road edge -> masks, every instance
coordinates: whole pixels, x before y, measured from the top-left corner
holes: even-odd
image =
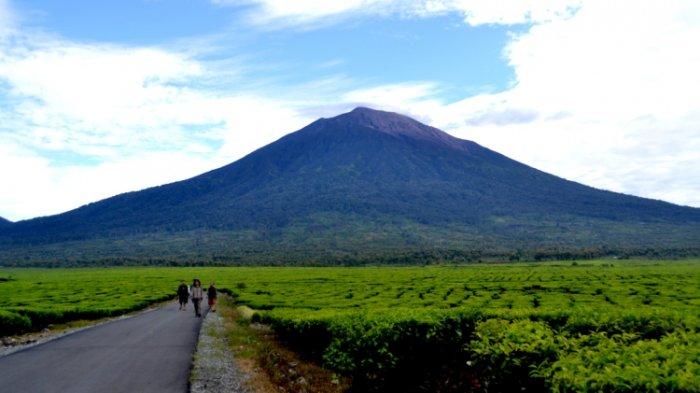
[[[192,356],[192,365],[188,381],[190,393],[250,393],[248,383],[250,376],[245,373],[237,366],[234,354],[230,349],[227,337],[224,318],[217,312],[208,311],[205,315],[200,328],[197,344]]]

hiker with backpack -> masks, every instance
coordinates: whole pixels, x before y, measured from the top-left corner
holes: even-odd
[[[190,291],[188,286],[186,285],[184,279],[179,286],[177,290],[177,294],[180,306],[179,311],[186,310],[186,306],[188,302],[189,298]]]
[[[201,286],[201,281],[195,277],[191,290],[191,296],[195,311],[195,317],[202,317],[200,308],[201,306],[201,302],[203,298],[203,290]]]

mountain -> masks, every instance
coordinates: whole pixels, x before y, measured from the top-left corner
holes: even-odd
[[[19,260],[47,263],[62,260],[191,261],[251,263],[281,263],[377,260],[399,261],[401,255],[504,255],[548,251],[575,253],[593,249],[626,252],[652,249],[697,251],[700,240],[700,209],[596,189],[542,172],[474,143],[451,135],[402,115],[359,107],[349,113],[317,121],[226,166],[183,181],[115,196],[62,214],[22,221],[0,230],[0,263],[12,264]]]
[[[2,217],[0,217],[0,228],[11,226],[12,222]]]

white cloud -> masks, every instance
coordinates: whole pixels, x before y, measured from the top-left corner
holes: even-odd
[[[434,97],[417,93],[406,105],[411,111],[423,113],[435,124],[459,136],[475,140],[507,155],[549,172],[598,187],[700,207],[700,72],[700,53],[695,46],[700,34],[700,4],[691,2],[673,1],[598,2],[589,0],[571,17],[535,25],[526,33],[513,39],[504,52],[516,73],[516,84],[505,92],[480,95],[436,108]],[[383,98],[380,102],[387,105],[393,102],[391,98]],[[401,94],[399,102],[407,102]]]
[[[315,119],[311,117],[300,114],[296,103],[289,101],[275,100],[270,98],[247,96],[241,96],[225,99],[220,102],[220,109],[222,113],[230,113],[226,118],[226,126],[221,135],[222,146],[217,153],[226,158],[232,157],[239,158],[251,152],[260,147],[275,141],[290,132],[301,128]]]
[[[382,16],[397,15],[408,17],[427,17],[451,13],[461,14],[467,24],[474,26],[485,24],[507,24],[538,23],[569,17],[583,0],[515,0],[506,2],[487,0],[297,0],[293,1],[283,0],[213,0],[215,4],[253,7],[248,16],[253,23],[267,27],[302,26],[307,28],[323,26],[343,18],[361,15],[378,15]]]
[[[425,119],[425,116],[430,114],[433,110],[440,110],[443,104],[438,98],[438,87],[430,83],[404,83],[400,84],[395,84],[378,86],[353,90],[346,93],[341,97],[341,101],[352,103],[353,106],[381,106],[383,109],[407,114],[420,119]]]
[[[539,23],[569,18],[584,0],[515,0],[507,2],[501,2],[486,0],[439,0],[437,1],[427,1],[426,4],[437,3],[446,9],[461,12],[465,18],[465,22],[473,26],[485,24],[506,24]]]
[[[364,9],[376,9],[391,2],[383,0],[351,0],[339,1],[305,0],[290,1],[280,0],[212,0],[214,4],[237,6],[248,6],[253,7],[249,15],[252,22],[261,25],[273,22],[281,23],[277,27],[283,25],[302,25],[317,21],[323,18],[346,15],[350,13],[354,13]]]
[[[101,198],[189,177],[228,163],[284,135],[293,127],[300,127],[312,119],[294,111],[294,102],[277,100],[263,95],[198,87],[198,81],[208,82],[212,76],[204,63],[178,52],[155,48],[76,43],[58,39],[14,33],[13,39],[0,43],[0,115],[0,165],[3,169],[0,173],[0,215],[14,220],[61,212]]]
[[[49,159],[19,145],[3,142],[0,146],[0,167],[4,168],[0,173],[0,184],[3,184],[3,190],[0,194],[0,204],[5,218],[16,219],[54,214],[121,193],[187,178],[211,169],[211,162],[203,157],[194,156],[185,152],[141,152],[137,155],[121,157],[92,166],[54,166]]]
[[[27,47],[0,58],[0,76],[9,86],[7,93],[17,104],[11,108],[19,118],[32,120],[25,131],[40,141],[46,140],[50,149],[80,148],[91,143],[117,147],[159,145],[178,145],[192,136],[184,125],[203,125],[222,121],[221,96],[213,91],[193,89],[187,84],[204,74],[203,65],[180,54],[153,48],[126,48],[103,45],[79,45],[67,42],[53,41],[38,47]]]

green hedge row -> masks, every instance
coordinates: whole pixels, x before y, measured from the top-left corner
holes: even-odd
[[[697,330],[684,317],[675,314],[639,313],[620,314],[484,312],[476,310],[425,311],[397,310],[340,313],[329,311],[310,312],[301,314],[297,311],[274,310],[260,313],[256,318],[271,325],[282,340],[322,362],[328,367],[352,377],[354,390],[363,392],[380,391],[424,392],[475,391],[501,392],[520,391],[609,391],[614,392],[663,391],[685,392],[700,391],[700,377]]]
[[[31,327],[31,320],[27,316],[21,315],[17,313],[5,310],[0,310],[0,336],[12,335],[13,334],[29,330]]]
[[[159,302],[172,299],[173,295],[166,295],[160,297],[113,308],[105,308],[79,307],[67,309],[42,309],[27,307],[17,307],[5,309],[0,309],[0,336],[5,336],[24,333],[33,331],[37,331],[51,324],[58,324],[81,319],[88,320],[97,319],[116,316],[146,308],[150,305]]]

